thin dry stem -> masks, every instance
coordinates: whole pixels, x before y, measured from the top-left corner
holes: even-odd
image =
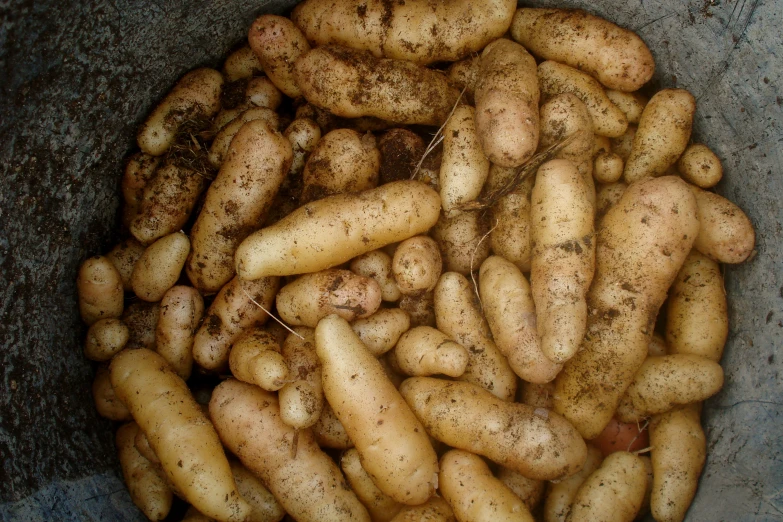
[[[648,446],[648,447],[632,452],[634,455],[638,456],[643,453],[647,453],[653,450],[654,448],[654,446]]]
[[[255,300],[250,295],[243,287],[242,289],[243,292],[251,302],[260,308],[270,316],[274,320],[282,326],[288,331],[302,340],[305,341],[305,338],[296,332],[275,316]]]
[[[481,300],[474,272],[474,258],[475,254],[483,241],[499,226],[499,221],[500,220],[496,219],[496,223],[479,241],[471,253],[470,267],[470,271],[471,279],[473,283],[475,293],[480,305],[481,310],[483,311],[483,304]]]
[[[641,435],[642,432],[647,428],[649,424],[649,420],[645,420],[644,424],[640,427],[638,421],[637,422],[637,428],[638,432],[636,436],[631,440],[627,447],[626,451],[630,451],[630,449],[632,446]]]
[[[416,178],[426,157],[443,141],[443,130],[445,126],[450,120],[459,104],[466,90],[467,86],[464,86],[460,94],[446,119],[434,135],[416,166],[410,178],[412,180]]]

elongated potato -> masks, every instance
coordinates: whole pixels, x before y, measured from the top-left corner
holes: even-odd
[[[525,505],[529,511],[535,510],[543,499],[546,488],[546,481],[531,479],[514,470],[500,466],[496,474],[497,478],[513,492]]]
[[[449,381],[428,377],[412,377],[401,383],[400,392],[432,437],[450,446],[482,455],[501,465],[515,470],[530,478],[548,480],[564,478],[578,471],[586,457],[586,445],[572,425],[559,415],[544,409],[538,409],[522,404],[503,401],[478,386],[467,382]]]
[[[124,348],[130,337],[130,332],[127,326],[120,319],[110,318],[99,320],[91,325],[88,330],[85,342],[84,351],[85,357],[91,360],[101,362],[110,360],[114,355]]]
[[[442,255],[444,270],[467,275],[478,269],[483,261],[489,255],[490,243],[487,237],[489,226],[481,211],[464,211],[449,218],[443,213],[431,233],[439,247]]]
[[[162,357],[149,349],[125,350],[114,357],[110,367],[112,385],[117,395],[128,407],[137,423],[147,436],[151,446],[160,459],[167,477],[184,497],[201,512],[220,521],[244,521],[251,508],[238,493],[228,462],[216,432],[206,415],[194,399],[184,381],[174,373]]]
[[[273,495],[263,484],[259,478],[237,461],[231,460],[230,464],[238,489],[243,498],[251,505],[251,513],[245,522],[279,522],[286,514],[282,506]]]
[[[156,350],[185,381],[190,377],[193,362],[192,349],[195,335],[199,327],[204,311],[203,298],[195,288],[187,286],[174,286],[165,293],[160,304],[160,315],[156,327]]]
[[[373,522],[387,522],[394,518],[404,505],[397,502],[377,488],[369,475],[362,466],[359,452],[354,448],[343,453],[340,459],[340,464],[343,471],[354,492],[368,510]]]
[[[720,195],[691,186],[696,199],[700,224],[699,233],[694,244],[695,249],[712,259],[721,263],[735,264],[743,262],[749,258],[755,249],[755,231],[749,218],[737,205]]]
[[[231,373],[240,381],[256,385],[267,391],[276,391],[283,387],[289,377],[289,369],[281,353],[281,347],[276,338],[263,329],[257,327],[248,330],[232,345],[228,360]]]
[[[278,395],[281,419],[284,423],[297,429],[308,428],[314,425],[320,419],[324,404],[324,398],[320,363],[315,348],[314,332],[311,328],[297,327],[294,332],[288,335],[283,343],[281,353],[290,372],[288,381],[279,391]]]
[[[223,84],[223,77],[218,71],[208,68],[200,68],[190,72],[183,76],[157,107],[153,110],[139,130],[137,136],[137,142],[142,152],[154,156],[159,156],[165,153],[173,143],[182,125],[188,121],[205,120],[216,114],[220,107],[220,96]]]
[[[319,322],[315,330],[316,350],[321,361],[324,392],[326,397],[358,451],[364,468],[381,491],[399,503],[412,505],[423,503],[433,494],[437,483],[437,457],[424,428],[384,372],[380,364],[364,346],[346,321],[338,316],[331,315]]]
[[[610,100],[624,113],[630,124],[638,124],[645,106],[649,102],[648,98],[638,92],[624,92],[619,90],[607,89],[606,93]]]
[[[526,381],[539,384],[552,381],[563,366],[553,362],[542,352],[537,329],[536,312],[530,285],[520,270],[512,263],[498,256],[491,256],[481,264],[479,279],[479,290],[484,314],[497,347],[507,359],[510,367],[521,378]]]
[[[425,64],[441,61],[455,61],[480,50],[493,40],[503,35],[509,28],[516,4],[510,0],[493,0],[477,5],[467,0],[431,3],[419,1],[390,4],[375,0],[362,4],[360,9],[349,3],[336,3],[323,0],[308,0],[297,5],[291,16],[294,23],[301,28],[309,40],[317,45],[340,44],[372,52],[374,56],[409,60],[416,63]]]
[[[539,126],[538,106],[539,102],[539,89],[537,80],[535,59],[520,45],[510,40],[501,38],[488,45],[482,53],[479,73],[475,89],[476,127],[484,153],[492,163],[504,167],[515,167],[521,165],[534,154],[538,146]]]
[[[529,272],[532,253],[532,248],[530,236],[530,212],[531,204],[530,197],[535,180],[535,176],[528,176],[513,192],[501,198],[491,209],[491,228],[489,240],[492,252],[512,262],[523,272]],[[493,165],[490,171],[490,181],[492,178],[492,173],[499,169]]]
[[[264,71],[278,89],[291,98],[297,98],[302,94],[293,77],[294,63],[299,56],[308,51],[310,47],[304,35],[290,19],[281,16],[266,14],[257,18],[253,23],[249,31],[248,38],[249,45],[263,67]]]
[[[392,272],[392,257],[382,250],[375,250],[356,257],[350,262],[350,270],[361,276],[371,278],[377,282],[381,289],[382,301],[393,302],[399,300],[401,294]]]
[[[124,302],[123,282],[120,274],[110,259],[104,256],[95,256],[83,262],[80,267],[76,283],[77,287],[80,313],[82,319],[87,325],[91,325],[101,319],[110,318],[118,318],[123,314]]]
[[[226,158],[217,176],[208,189],[204,205],[191,231],[192,251],[186,266],[187,274],[194,286],[203,292],[216,292],[234,276],[233,258],[237,245],[259,226],[291,165],[292,159],[292,150],[290,142],[261,119],[244,124],[232,141]]]
[[[253,234],[243,241],[235,255],[237,274],[244,279],[254,279],[271,275],[290,275],[318,271],[340,264],[359,255],[427,231],[436,223],[440,210],[440,199],[437,193],[422,183],[415,181],[401,181],[389,183],[375,189],[356,194],[344,194],[333,196],[305,205],[275,224]]]
[[[307,101],[328,110],[335,115],[350,118],[372,116],[399,124],[441,125],[446,120],[459,95],[457,89],[450,85],[445,75],[407,61],[377,58],[368,53],[338,46],[327,46],[313,49],[302,55],[295,63],[294,77]]]
[[[229,379],[216,386],[209,404],[209,412],[222,441],[230,451],[236,455],[245,467],[262,480],[286,511],[299,522],[334,522],[351,521],[370,522],[369,515],[345,481],[336,464],[317,446],[309,429],[296,430],[281,421],[277,396],[252,385]]]
[[[443,129],[443,153],[440,171],[440,192],[442,207],[447,216],[452,217],[460,212],[461,206],[474,200],[479,196],[489,173],[490,162],[482,145],[477,126],[476,109],[467,105],[461,105],[456,108]]]
[[[625,164],[624,179],[629,184],[645,177],[661,175],[674,164],[685,150],[690,138],[696,104],[694,97],[685,89],[665,89],[656,93],[647,104],[641,116],[634,138],[630,154]]]
[[[705,145],[700,143],[693,143],[687,147],[677,162],[677,170],[683,178],[690,183],[704,189],[715,186],[720,180],[723,174],[723,170],[720,160],[715,153]]]
[[[478,456],[463,450],[455,449],[449,451],[440,458],[439,489],[444,498],[451,506],[458,520],[462,522],[500,521],[505,522],[534,522],[533,518],[526,506],[503,482],[493,476],[487,464]]]
[[[534,54],[548,60],[554,60],[577,68],[595,77],[604,85],[610,88],[628,92],[637,90],[652,78],[655,67],[652,54],[641,38],[632,31],[620,27],[609,21],[580,10],[570,9],[549,9],[521,8],[516,11],[511,26],[511,36]]]
[[[417,506],[404,506],[402,509],[390,522],[457,522],[452,510],[446,501],[441,496],[433,495],[428,501]]]
[[[596,275],[587,296],[588,314],[587,330],[580,351],[566,364],[556,380],[555,410],[572,422],[587,440],[599,435],[613,415],[619,401],[646,357],[656,317],[670,287],[690,250],[698,230],[695,200],[686,183],[677,177],[665,176],[630,185],[621,198],[605,215],[597,232],[596,259]]]
[[[437,374],[443,374],[453,377],[459,377],[464,373],[469,361],[469,355],[466,349],[438,330],[427,326],[419,326],[404,333],[395,347],[395,359],[401,371],[410,376],[427,376]]]
[[[150,302],[160,301],[168,290],[174,286],[179,278],[191,248],[191,244],[187,235],[180,231],[165,236],[157,240],[146,249],[136,263],[131,278],[132,288],[138,298]]]
[[[475,384],[487,390],[500,399],[510,401],[514,399],[517,383],[517,377],[504,356],[492,340],[490,329],[479,307],[478,299],[466,277],[454,272],[446,272],[441,277],[435,289],[435,309],[437,328],[468,350],[469,362],[459,379]]]
[[[416,295],[433,290],[442,272],[442,258],[436,242],[428,236],[416,236],[400,243],[395,250],[391,268],[396,285],[400,292],[407,295]]]
[[[716,362],[720,361],[729,331],[726,293],[720,267],[717,263],[697,251],[693,250],[688,256],[669,292],[666,319],[666,343],[669,353],[683,353],[700,355]]]
[[[139,151],[126,159],[125,166],[121,183],[121,188],[124,204],[122,208],[122,223],[125,228],[129,228],[130,224],[134,220],[138,213],[146,185],[152,178],[162,159]]]
[[[280,124],[280,120],[278,114],[272,109],[265,107],[255,107],[244,110],[230,122],[223,126],[215,136],[210,146],[208,158],[213,167],[217,169],[221,167],[230,147],[230,143],[244,124],[250,121],[257,120],[263,120],[269,125],[270,129],[277,130]]]
[[[543,509],[543,518],[545,522],[565,522],[571,509],[572,502],[577,492],[588,476],[598,469],[604,457],[597,448],[591,445],[587,445],[587,456],[581,469],[576,473],[560,481],[550,483],[547,491]]]
[[[111,384],[109,372],[106,365],[98,365],[91,389],[94,403],[97,411],[103,417],[115,421],[127,421],[132,420],[131,413],[125,405],[123,401],[118,398]]]
[[[115,441],[126,486],[134,503],[149,520],[156,521],[163,520],[168,514],[171,508],[173,500],[173,494],[160,470],[138,452],[135,446],[135,439],[140,430],[136,423],[129,423],[120,427],[117,431]]]
[[[363,319],[358,319],[353,322],[351,327],[366,347],[374,356],[379,357],[394,348],[401,336],[410,329],[410,315],[400,308],[380,309],[375,313]]]

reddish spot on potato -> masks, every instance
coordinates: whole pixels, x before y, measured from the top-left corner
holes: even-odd
[[[592,443],[602,452],[605,457],[614,452],[619,451],[628,451],[633,452],[649,447],[649,438],[648,431],[644,423],[621,423],[616,418],[612,418],[608,425],[598,437],[592,440]],[[639,428],[643,428],[640,432]]]

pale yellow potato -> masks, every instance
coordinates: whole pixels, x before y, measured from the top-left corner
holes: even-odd
[[[653,474],[653,483],[650,504],[653,517],[659,522],[679,522],[683,521],[697,489],[698,483],[706,458],[706,438],[700,422],[700,405],[694,404],[652,417],[650,428],[650,443],[653,449],[651,455]]]
[[[446,120],[459,95],[459,91],[450,84],[444,74],[407,61],[377,58],[366,52],[339,46],[327,46],[312,49],[296,60],[294,71],[294,77],[305,99],[312,104],[326,109],[335,115],[348,118],[371,116],[399,124],[441,125]]]
[[[438,330],[427,326],[418,326],[404,333],[400,338],[394,350],[395,359],[401,371],[405,374],[411,376],[426,376],[438,374],[442,374],[452,377],[459,377],[464,373],[469,361],[469,354],[465,348]]]
[[[512,401],[516,393],[517,377],[502,353],[493,342],[489,326],[481,311],[480,304],[472,286],[465,276],[454,272],[446,272],[441,277],[435,289],[434,300],[437,329],[467,349],[469,356],[469,363],[459,379],[480,386],[502,400]]]
[[[91,360],[101,362],[108,361],[117,353],[124,348],[130,337],[130,332],[128,328],[120,319],[112,318],[108,318],[98,320],[90,326],[87,332],[84,349],[84,353],[85,357]]]
[[[417,506],[404,506],[402,509],[390,522],[457,522],[452,510],[446,501],[441,496],[433,495],[428,501]]]
[[[698,233],[698,225],[696,202],[686,183],[677,177],[665,176],[631,184],[621,198],[605,215],[597,231],[596,244],[596,274],[587,296],[588,314],[587,331],[579,352],[565,366],[556,379],[555,410],[570,420],[587,440],[597,437],[609,422],[623,394],[646,357],[657,314]]]
[[[142,152],[154,156],[161,156],[171,147],[182,125],[189,121],[207,120],[216,114],[220,108],[220,96],[224,80],[222,76],[218,71],[208,68],[200,68],[192,71],[183,76],[155,109],[151,113],[139,129],[137,136],[137,143]]]
[[[284,178],[288,173],[292,160],[292,147],[288,140],[262,120],[255,120],[244,124],[231,142],[227,156],[216,178],[209,187],[203,207],[191,230],[192,251],[186,266],[188,277],[196,288],[205,293],[216,292],[234,276],[234,257],[238,244],[260,225]]]
[[[482,263],[479,275],[479,289],[483,311],[497,347],[506,358],[514,373],[525,381],[541,384],[552,381],[562,368],[561,364],[554,363],[542,351],[537,328],[536,312],[530,285],[528,281],[519,269],[512,263],[499,256],[491,256]]]
[[[536,73],[536,62],[526,49],[512,40],[501,38],[487,45],[481,55],[480,69],[475,87],[476,127],[484,153],[492,163],[504,167],[517,167],[529,159],[535,152],[538,146],[539,134],[539,123],[538,108],[540,96]]]
[[[630,184],[646,177],[662,175],[675,163],[685,150],[690,139],[696,105],[694,96],[685,89],[663,89],[655,94],[644,108],[633,141],[630,154],[625,163],[624,176],[625,181]]]
[[[610,152],[603,152],[594,157],[593,176],[597,182],[605,184],[614,183],[618,181],[622,178],[624,166],[624,162],[618,154]]]
[[[279,286],[279,279],[275,277],[267,277],[252,281],[245,281],[235,277],[221,289],[210,306],[194,339],[193,348],[194,361],[200,366],[208,370],[224,370],[228,363],[230,347],[235,340],[247,329],[253,326],[261,326],[266,322],[272,309]]]
[[[466,102],[475,106],[474,99],[475,89],[478,82],[481,59],[480,55],[476,54],[452,63],[447,69],[446,72],[450,82],[464,92],[463,96]]]
[[[523,381],[519,387],[518,402],[538,408],[554,409],[554,382],[551,381],[547,383],[539,384]]]
[[[599,468],[603,459],[602,453],[594,446],[587,444],[587,456],[580,470],[576,473],[562,480],[555,482],[550,482],[546,494],[543,510],[543,520],[546,522],[565,522],[566,519],[571,509],[573,499],[580,487],[584,482],[593,472]]]
[[[182,285],[178,285],[168,290],[161,299],[160,308],[160,313],[155,332],[156,344],[155,351],[163,357],[177,373],[181,377],[186,380],[190,377],[193,361],[192,349],[195,335],[199,327],[204,311],[204,305],[203,298],[195,288]]]
[[[579,471],[586,457],[587,448],[579,434],[566,419],[546,409],[537,409],[527,405],[500,400],[487,391],[471,383],[438,379],[430,377],[412,377],[401,383],[400,392],[432,437],[450,446],[482,455],[501,465],[515,470],[530,478],[541,480],[562,479]]]
[[[534,518],[520,498],[500,480],[493,476],[488,466],[479,456],[463,450],[453,449],[442,456],[440,461],[439,484],[439,491],[452,508],[457,519],[461,522],[481,522],[491,520],[501,522],[533,522]]]
[[[308,0],[297,5],[290,17],[305,34],[308,40],[318,45],[338,44],[369,51],[376,56],[408,60],[420,64],[427,64],[440,61],[455,61],[480,50],[493,40],[503,35],[509,29],[516,5],[512,0],[491,0],[478,5],[468,0],[459,0],[448,2],[427,3],[419,0],[401,3],[387,4],[380,0],[373,0],[362,4],[360,10],[352,2],[333,2],[325,0]]]
[[[324,394],[358,451],[364,468],[381,491],[400,503],[414,505],[423,503],[432,495],[437,486],[437,456],[422,425],[384,372],[380,364],[362,343],[345,320],[335,314],[319,321],[315,331],[316,349],[321,362]]]
[[[443,270],[467,275],[478,269],[483,261],[488,257],[490,248],[489,227],[482,211],[465,211],[448,218],[444,213],[435,225],[431,233],[439,247],[443,262]]]
[[[366,318],[377,311],[381,303],[381,289],[375,280],[355,274],[349,270],[337,269],[328,269],[303,275],[281,288],[276,297],[276,306],[281,319],[290,325],[299,325],[314,328],[321,319],[331,314],[337,314],[349,321],[359,318]]]
[[[628,123],[624,113],[611,102],[599,82],[587,74],[567,65],[552,61],[545,61],[538,65],[538,78],[541,95],[544,101],[557,94],[568,93],[574,94],[585,104],[592,120],[595,133],[606,137],[618,137],[627,131]]]
[[[156,328],[160,313],[160,307],[159,303],[150,303],[137,300],[129,305],[124,312],[121,318],[129,330],[129,339],[125,347],[129,349],[144,348],[154,349],[156,342]]]
[[[171,508],[173,501],[173,494],[166,481],[161,471],[137,451],[134,442],[140,426],[133,422],[121,426],[116,433],[115,442],[123,475],[124,481],[134,503],[149,520],[156,521],[165,519]]]
[[[191,248],[191,244],[187,235],[180,231],[163,236],[147,247],[135,264],[131,277],[132,288],[138,298],[150,302],[159,302],[166,292],[175,285],[180,276]]]
[[[233,475],[237,485],[238,490],[242,496],[251,505],[251,513],[245,522],[277,522],[283,519],[286,513],[282,506],[270,491],[264,485],[260,479],[239,462],[231,460],[230,464]]]
[[[97,411],[103,417],[115,421],[127,421],[132,420],[131,413],[122,401],[117,396],[111,384],[108,367],[104,365],[97,366],[95,378],[91,389],[94,403]]]
[[[616,416],[622,422],[638,422],[652,415],[663,413],[679,406],[702,401],[714,395],[723,387],[724,373],[719,363],[699,355],[677,353],[655,357],[647,357],[618,405]]]
[[[370,278],[376,281],[380,287],[383,301],[392,302],[398,301],[401,296],[401,294],[392,272],[392,257],[384,251],[379,249],[358,256],[352,260],[349,266],[351,271],[359,275]]]
[[[126,292],[132,291],[131,278],[134,265],[144,251],[145,247],[134,238],[129,238],[116,245],[106,256],[114,265],[120,274],[122,280],[123,288]]]
[[[243,382],[253,384],[267,391],[276,391],[283,387],[289,379],[290,372],[285,359],[281,354],[281,346],[273,336],[261,328],[253,328],[247,330],[232,344],[228,359],[231,372],[235,378]]]
[[[604,459],[599,468],[588,476],[579,488],[575,496],[566,522],[602,522],[606,521],[633,522],[641,508],[647,488],[647,469],[641,458],[628,452],[618,451],[609,455]]]
[[[251,508],[238,493],[229,465],[217,434],[209,420],[193,397],[184,381],[172,370],[161,356],[149,350],[125,350],[113,358],[110,368],[111,382],[117,395],[129,407],[134,419],[145,433],[152,448],[159,457],[166,476],[183,496],[202,513],[221,521],[244,521]]]
[[[605,184],[599,184],[596,193],[596,211],[595,215],[596,223],[597,230],[601,221],[611,207],[617,203],[624,193],[628,186],[624,181],[618,181],[617,182]]]
[[[378,148],[381,154],[381,160],[379,172],[380,184],[411,178],[425,151],[425,144],[423,139],[417,134],[407,128],[393,128],[382,134],[378,141]]]
[[[475,200],[480,194],[489,173],[490,162],[481,143],[477,122],[477,110],[468,105],[459,105],[443,127],[443,149],[439,181],[442,206],[446,216],[453,217],[460,211],[460,206]]]
[[[285,17],[268,14],[256,18],[249,31],[248,38],[249,44],[262,66],[264,71],[277,88],[289,97],[294,98],[301,96],[301,92],[293,76],[295,60],[304,53],[311,49],[304,35],[291,20]]]
[[[623,112],[630,123],[634,124],[638,124],[645,106],[649,101],[647,97],[637,92],[624,92],[620,90],[607,89],[606,93],[610,100]]]
[[[491,226],[489,240],[492,252],[512,262],[523,272],[529,273],[532,253],[532,246],[530,236],[530,211],[531,205],[530,196],[536,176],[527,176],[513,192],[503,197],[491,207]],[[490,180],[492,175],[498,168],[493,166],[490,171]]]
[[[599,154],[605,152],[612,152],[612,139],[605,136],[595,135],[594,138],[594,142],[593,155],[594,157]]]
[[[683,178],[690,183],[704,189],[713,187],[721,180],[723,173],[722,165],[717,155],[705,145],[700,143],[693,143],[688,146],[678,160],[676,165],[678,171]]]
[[[123,176],[121,182],[121,190],[123,195],[122,220],[123,227],[128,228],[133,220],[137,215],[145,187],[154,174],[160,162],[161,158],[149,155],[142,152],[138,152],[130,156],[126,161]]]
[[[124,295],[122,277],[110,259],[104,256],[95,256],[86,260],[81,264],[76,283],[77,287],[80,316],[87,325],[91,325],[101,319],[110,318],[118,318],[123,314],[124,304]]]
[[[378,309],[380,310],[365,318],[352,321],[351,327],[366,347],[374,356],[379,357],[394,348],[401,336],[410,329],[410,317],[408,313],[399,308]]]
[[[640,457],[645,467],[647,474],[647,485],[642,505],[637,516],[637,520],[650,512],[651,497],[653,486],[653,478],[654,480],[653,469],[651,459],[648,455],[641,455]]]
[[[245,96],[248,103],[252,106],[262,108],[266,108],[274,111],[279,107],[283,99],[282,94],[268,77],[257,77],[249,80],[245,92]]]
[[[741,263],[749,259],[755,248],[755,231],[749,218],[737,205],[720,195],[691,186],[698,206],[698,215],[700,223],[699,233],[693,246],[697,250],[708,257],[720,263],[735,264]]]
[[[697,251],[693,250],[688,256],[669,292],[666,319],[666,341],[669,353],[682,353],[699,355],[720,362],[729,331],[727,297],[720,265]]]
[[[134,439],[134,445],[137,451],[145,458],[154,464],[160,466],[160,460],[155,453],[149,444],[149,441],[143,431],[138,430]]]
[[[266,122],[270,128],[275,130],[279,128],[280,123],[280,119],[277,113],[272,109],[264,107],[254,107],[243,111],[221,128],[214,138],[210,146],[208,159],[212,166],[218,169],[222,166],[224,160],[228,152],[231,141],[245,123],[255,120],[261,120]]]
[[[416,236],[400,243],[394,253],[391,269],[396,286],[401,293],[407,295],[416,295],[433,290],[441,274],[443,266],[442,258],[437,243],[431,238],[427,236]]]
[[[497,478],[517,496],[521,499],[529,511],[535,510],[544,498],[547,482],[541,480],[531,479],[514,470],[500,466],[496,474]]]
[[[293,159],[289,173],[289,177],[296,177],[301,176],[308,158],[322,137],[321,129],[316,122],[308,118],[297,118],[288,125],[283,134],[291,142],[293,153]]]
[[[281,419],[276,395],[252,385],[229,379],[216,386],[209,404],[210,416],[225,446],[236,455],[245,467],[260,479],[290,515],[300,522],[336,522],[351,521],[370,522],[370,516],[351,490],[334,461],[318,447],[309,429],[297,430],[285,424]]]
[[[231,82],[242,79],[249,78],[262,74],[264,71],[263,66],[258,58],[250,47],[245,45],[230,54],[226,59],[223,66],[222,72],[225,77],[226,81]]]
[[[595,269],[594,207],[591,201],[589,188],[573,163],[567,160],[552,160],[539,167],[532,193],[531,232],[533,247],[530,281],[537,320],[537,330],[540,340],[540,348],[544,355],[557,364],[561,364],[571,359],[580,347],[585,333],[588,311],[586,297]]]
[[[408,313],[410,317],[411,326],[426,326],[435,327],[436,323],[434,307],[434,291],[429,291],[419,295],[404,295],[398,303],[400,308]]]
[[[373,522],[390,522],[404,506],[379,490],[368,473],[363,468],[358,450],[354,448],[343,453],[340,459],[341,468],[354,492],[367,509]]]
[[[253,279],[273,275],[289,275],[314,272],[335,266],[362,254],[425,232],[436,223],[440,210],[440,199],[437,193],[422,183],[415,181],[400,181],[386,184],[374,189],[356,194],[342,194],[328,197],[305,205],[273,225],[262,229],[246,238],[237,249],[235,257],[237,274],[244,279]]]
[[[321,414],[318,420],[312,428],[315,439],[319,446],[323,448],[330,448],[342,450],[352,448],[354,445],[346,432],[344,427],[335,414],[328,402],[325,400]]]
[[[511,36],[534,54],[546,60],[554,60],[577,68],[595,77],[606,87],[628,92],[637,90],[653,77],[655,66],[652,54],[642,39],[632,31],[618,26],[609,21],[581,10],[571,9],[549,9],[521,8],[516,11],[511,26]]]
[[[289,334],[283,343],[281,353],[290,372],[288,381],[279,391],[278,395],[281,420],[286,424],[297,429],[309,428],[315,424],[321,416],[325,401],[323,391],[320,362],[317,356],[315,348],[314,332],[311,328],[301,327],[294,327],[294,333]]]
[[[648,356],[661,356],[666,355],[671,352],[667,342],[661,335],[656,332],[653,335],[648,345]],[[673,288],[676,283],[676,281],[672,286]],[[670,298],[671,300],[671,293]],[[679,273],[678,276],[679,279]]]

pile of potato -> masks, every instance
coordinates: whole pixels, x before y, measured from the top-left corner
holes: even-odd
[[[167,517],[175,494],[191,504],[186,520],[319,521],[632,521],[650,510],[657,521],[683,521],[707,454],[699,406],[724,384],[720,360],[729,327],[720,263],[742,263],[754,252],[754,231],[745,213],[710,189],[722,178],[720,160],[704,145],[690,142],[696,100],[682,88],[641,94],[654,72],[653,56],[638,35],[580,10],[517,8],[516,0],[369,2],[303,1],[288,18],[264,14],[251,25],[247,45],[228,56],[222,71],[201,68],[184,75],[143,124],[122,180],[124,240],[105,255],[86,259],[78,275],[80,314],[89,327],[84,355],[100,363],[92,391],[100,414],[121,424],[115,440],[133,502],[153,521]],[[216,387],[187,387],[205,375],[221,381]]]

